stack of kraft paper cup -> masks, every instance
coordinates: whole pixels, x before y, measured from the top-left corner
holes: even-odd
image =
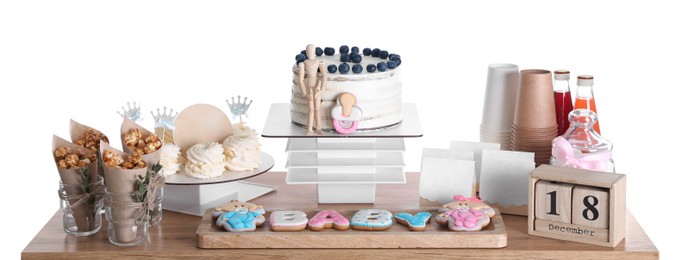
[[[480,141],[490,143],[499,143],[502,150],[511,150],[511,140],[512,124],[514,119],[519,83],[519,69],[517,65],[511,64],[498,63],[488,65],[487,80],[482,119],[480,127]]]
[[[531,69],[529,70],[524,70],[520,72],[520,83],[511,135],[512,137],[511,146],[512,150],[517,151],[531,152],[535,153],[535,159],[536,165],[544,164],[548,164],[551,157],[552,139],[558,135],[558,128],[554,108],[554,104],[552,76],[551,72],[546,70]]]

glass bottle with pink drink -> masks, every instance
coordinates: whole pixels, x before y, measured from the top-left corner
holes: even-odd
[[[590,110],[596,114],[598,114],[595,100],[593,92],[593,76],[589,75],[579,75],[577,81],[578,86],[576,92],[575,109],[586,109]],[[596,122],[593,127],[597,133],[601,134],[599,124],[599,122]]]
[[[555,110],[559,136],[563,135],[570,126],[568,115],[573,109],[573,103],[570,88],[569,82],[570,78],[570,71],[566,70],[555,70],[554,73],[554,84],[553,82],[554,92]]]

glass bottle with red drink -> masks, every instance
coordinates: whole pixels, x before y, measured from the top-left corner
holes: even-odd
[[[555,110],[557,123],[558,127],[558,136],[563,135],[570,126],[568,115],[573,109],[573,103],[569,85],[570,75],[570,71],[566,70],[555,70],[554,73],[554,84],[553,82],[554,92]]]
[[[592,111],[596,114],[598,114],[595,100],[593,92],[593,76],[589,75],[580,75],[577,79],[577,84],[578,86],[576,92],[575,109],[587,109]],[[599,124],[599,122],[596,122],[593,127],[597,133],[601,134]]]

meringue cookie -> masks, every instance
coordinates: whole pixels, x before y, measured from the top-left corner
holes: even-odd
[[[160,163],[163,167],[163,171],[166,176],[175,174],[179,171],[180,167],[180,163],[178,161],[180,153],[180,147],[174,144],[170,143],[166,143],[161,147]]]
[[[245,126],[241,127],[237,124],[233,124],[233,134],[224,140],[223,145],[225,156],[226,165],[224,166],[231,171],[249,171],[258,168],[260,163],[260,149],[261,145],[258,139],[258,134],[255,130]]]
[[[204,143],[197,144],[188,149],[186,153],[188,161],[185,165],[185,173],[189,176],[201,179],[206,179],[216,177],[222,175],[225,167],[225,160],[223,147],[219,144],[214,142]]]

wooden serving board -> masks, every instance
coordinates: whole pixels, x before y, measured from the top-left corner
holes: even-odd
[[[332,229],[327,229],[320,231],[311,231],[307,229],[296,232],[275,232],[270,229],[268,221],[253,232],[228,232],[216,227],[212,220],[211,214],[212,210],[208,210],[202,219],[196,232],[197,236],[197,247],[202,248],[499,248],[506,247],[507,243],[506,229],[499,210],[488,226],[477,232],[460,232],[450,231],[446,225],[442,226],[437,224],[434,219],[439,209],[430,209],[428,210],[402,210],[398,211],[390,210],[394,215],[400,212],[406,212],[414,214],[420,211],[426,211],[432,213],[432,218],[424,231],[410,231],[406,226],[396,223],[389,229],[382,231],[359,231],[350,229],[345,231],[339,231]],[[346,210],[338,212],[350,220],[352,216],[357,210]],[[299,210],[306,213],[309,219],[321,210]],[[264,216],[268,219],[270,211]]]

